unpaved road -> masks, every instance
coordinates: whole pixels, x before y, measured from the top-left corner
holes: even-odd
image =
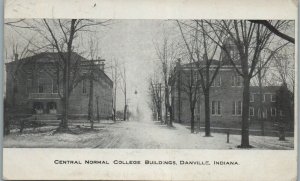
[[[146,122],[134,121],[128,121],[124,122],[119,122],[115,123],[109,122],[95,123],[95,131],[86,132],[78,135],[68,134],[52,134],[51,130],[42,132],[37,131],[24,133],[25,134],[14,133],[4,138],[4,147],[38,148],[108,148],[141,149],[190,149],[238,149],[236,148],[240,143],[241,135],[230,135],[230,143],[226,143],[226,135],[221,133],[212,133],[212,137],[203,137],[203,133],[191,134],[189,129],[182,125],[174,123],[174,127],[170,128],[157,122],[150,121]],[[250,136],[250,144],[256,148],[253,149],[293,149],[293,138],[289,137],[286,141],[278,141],[278,137],[272,137]],[[83,125],[88,127],[88,124]]]

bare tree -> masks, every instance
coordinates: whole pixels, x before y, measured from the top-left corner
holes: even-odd
[[[125,122],[128,118],[128,107],[127,92],[127,86],[126,71],[125,65],[124,64],[123,70],[120,74],[122,80],[121,85],[121,87],[120,85],[122,91],[124,95],[124,104],[123,119]]]
[[[271,62],[270,67],[271,70],[269,76],[272,77],[271,81],[273,81],[273,84],[277,82],[277,84],[283,83],[288,86],[288,87],[292,92],[294,95],[295,81],[295,75],[294,62],[294,58],[295,54],[288,51],[292,48],[288,46],[284,50],[276,54],[273,59],[275,60]]]
[[[225,52],[231,63],[234,67],[236,71],[243,79],[243,85],[242,122],[242,135],[241,143],[240,147],[245,148],[251,147],[249,143],[249,108],[250,86],[250,81],[258,72],[256,68],[259,61],[259,57],[264,49],[269,48],[268,54],[267,58],[265,62],[266,64],[273,57],[276,52],[286,45],[286,44],[281,45],[271,49],[273,41],[273,33],[269,29],[264,26],[244,20],[231,20],[227,21],[223,20],[217,21],[205,21],[211,28],[215,34],[218,41],[211,37],[209,38],[214,41]],[[230,54],[228,47],[219,42],[225,42],[225,39],[219,36],[219,32],[224,32],[226,36],[227,43],[231,43],[235,46],[238,53],[238,60]],[[280,29],[285,26],[285,22],[277,21],[269,21],[276,29]],[[242,68],[237,68],[239,64]]]
[[[70,95],[73,89],[80,79],[78,76],[80,65],[80,61],[72,60],[72,52],[74,52],[74,42],[78,36],[80,32],[85,32],[90,30],[88,29],[94,26],[106,25],[107,21],[104,22],[100,21],[100,22],[92,20],[75,19],[69,20],[49,20],[43,19],[41,26],[44,26],[46,29],[46,31],[40,29],[39,27],[34,29],[38,32],[46,39],[59,55],[60,59],[58,63],[63,73],[63,93],[61,97],[63,108],[63,116],[62,121],[60,126],[60,130],[68,130],[69,99]]]
[[[22,73],[24,73],[23,68],[23,66],[27,63],[23,61],[17,61],[27,56],[29,53],[29,43],[21,49],[20,49],[18,44],[17,43],[12,45],[12,50],[13,54],[11,58],[14,62],[14,66],[8,72],[10,77],[11,75],[13,83],[12,99],[11,106],[15,106],[15,98],[17,90],[17,86],[18,76]]]
[[[157,56],[161,64],[160,63],[162,73],[164,92],[165,114],[165,122],[168,126],[172,126],[173,118],[173,112],[172,107],[170,101],[170,96],[169,79],[174,66],[174,63],[177,58],[177,53],[175,49],[176,48],[174,43],[170,42],[169,42],[167,37],[164,37],[163,40],[162,44],[160,45],[156,43],[155,46]]]
[[[188,95],[189,105],[191,116],[190,122],[191,124],[191,133],[194,133],[195,129],[195,109],[197,101],[199,97],[199,93],[200,79],[199,75],[196,70],[192,63],[193,60],[190,60],[190,64],[191,66],[188,71],[184,72],[183,73],[186,79],[182,82],[182,86],[181,89]]]
[[[88,120],[90,121],[91,125],[91,129],[95,128],[94,127],[94,82],[97,81],[98,81],[97,76],[97,68],[99,68],[95,65],[95,61],[99,61],[99,57],[98,52],[99,48],[98,46],[98,42],[96,42],[92,39],[90,39],[89,44],[89,56],[91,59],[88,63],[87,77],[89,81],[89,93],[88,112]],[[99,113],[98,98],[97,100],[97,116],[99,122]],[[96,63],[101,63],[99,62],[98,62]]]
[[[115,58],[113,61],[113,64],[115,65],[111,66],[112,71],[111,69],[112,73],[112,77],[114,84],[113,99],[113,119],[115,123],[116,119],[116,111],[117,95],[117,87],[119,78],[118,69],[118,62]]]
[[[292,37],[285,33],[281,32],[278,28],[278,27],[273,26],[272,23],[266,20],[249,20],[250,22],[260,24],[264,26],[270,30],[268,31],[270,31],[283,39],[294,44],[295,42],[295,38]]]
[[[29,43],[26,43],[28,44],[21,48],[20,49],[18,43],[13,43],[12,47],[12,55],[10,58],[6,53],[6,59],[11,59],[14,63],[14,65],[9,69],[7,69],[7,76],[11,77],[12,85],[13,86],[11,94],[12,95],[11,100],[11,102],[7,102],[7,96],[4,101],[4,109],[5,107],[4,116],[4,135],[6,135],[10,134],[10,120],[11,116],[15,114],[16,111],[18,111],[16,103],[16,97],[18,90],[18,86],[19,76],[21,76],[24,72],[23,67],[27,64],[23,61],[19,61],[19,59],[26,57],[29,51]]]
[[[257,85],[259,89],[258,95],[259,97],[259,112],[258,121],[260,122],[261,126],[261,133],[264,137],[265,131],[264,133],[265,129],[264,123],[265,123],[264,113],[266,110],[266,109],[263,103],[263,94],[264,96],[263,90],[263,86],[266,86],[267,84],[267,76],[270,69],[269,66],[271,61],[266,59],[268,58],[264,56],[266,56],[269,54],[265,53],[262,53],[258,60],[257,66],[256,67],[257,75],[252,79],[252,83],[250,84]],[[264,62],[267,61],[269,62]],[[266,51],[265,49],[264,51]],[[253,94],[252,96],[254,96]]]
[[[150,79],[149,77],[150,87],[150,97],[151,97],[156,117],[157,120],[161,122],[162,122],[162,101],[161,87],[162,89],[161,84],[158,79],[157,76],[153,75]]]
[[[217,51],[218,45],[214,41],[210,40],[209,35],[210,37],[208,27],[205,26],[203,20],[195,20],[191,23],[186,23],[177,21],[179,28],[187,50],[190,58],[195,66],[196,69],[200,77],[200,86],[202,89],[204,95],[205,113],[205,136],[211,136],[210,127],[210,89],[215,79],[222,64],[222,61],[216,61],[214,58]],[[192,40],[189,43],[183,30],[182,26],[185,26],[188,30],[185,32],[191,33]],[[218,34],[218,36],[222,37],[222,34]]]

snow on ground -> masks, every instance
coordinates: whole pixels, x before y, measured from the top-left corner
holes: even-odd
[[[64,133],[65,134],[53,134],[54,127],[48,127],[49,131],[45,131],[45,127],[40,129],[44,131],[35,130],[27,131],[22,134],[16,132],[9,135],[4,138],[4,147],[47,148],[107,148],[152,149],[234,149],[238,149],[237,147],[240,143],[241,135],[230,135],[230,143],[226,143],[226,134],[220,133],[212,133],[212,137],[204,137],[204,133],[191,134],[189,129],[182,125],[174,123],[174,127],[168,127],[157,122],[149,121],[130,121],[114,123],[110,121],[100,122],[102,123],[95,123],[95,130],[82,133],[77,135]],[[294,141],[293,137],[288,137],[286,141],[279,141],[278,137],[260,136],[250,136],[250,144],[255,147],[252,149],[293,149],[293,145]],[[84,126],[88,126],[90,124],[85,123]],[[84,125],[79,123],[81,127]]]

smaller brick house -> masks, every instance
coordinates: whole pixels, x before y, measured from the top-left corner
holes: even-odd
[[[256,122],[261,119],[262,119],[268,124],[275,125],[278,117],[278,116],[282,115],[282,112],[278,111],[276,107],[276,92],[279,90],[280,86],[270,86],[262,87],[262,95],[260,95],[260,88],[257,86],[251,86],[250,89],[250,106],[249,111],[250,121],[255,122]],[[261,108],[262,106],[262,110],[261,112]],[[262,99],[262,101],[259,100]]]
[[[63,74],[62,69],[60,66],[61,61],[58,53],[41,53],[36,55],[20,59],[18,59],[16,55],[15,61],[6,63],[6,93],[5,97],[7,105],[14,113],[25,115],[54,115],[56,116],[62,114],[62,108],[61,95],[63,91]],[[108,77],[104,71],[104,60],[88,60],[84,58],[76,53],[71,53],[70,71],[70,83],[73,87],[69,100],[69,117],[74,118],[87,117],[88,111],[90,80],[87,76],[92,69],[95,78],[93,80],[93,99],[94,117],[103,118],[110,118],[112,114],[112,94],[113,84],[112,80]],[[65,52],[63,56],[67,56]]]

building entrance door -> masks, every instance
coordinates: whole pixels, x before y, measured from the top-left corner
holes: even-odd
[[[33,105],[33,109],[35,114],[43,114],[44,112],[44,106],[42,102],[34,102]]]
[[[48,102],[47,105],[47,113],[50,114],[56,114],[57,113],[57,109],[56,102]]]

